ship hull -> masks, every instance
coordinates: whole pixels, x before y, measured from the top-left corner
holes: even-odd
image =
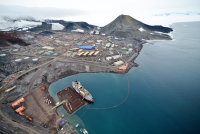
[[[95,102],[93,100],[89,100],[85,98],[80,95],[76,90],[77,89],[73,88],[82,98],[84,98],[84,100],[88,101],[89,102]]]
[[[90,96],[93,98],[88,99],[87,100],[88,96],[87,98],[82,96],[79,92],[78,88],[77,90],[76,88],[78,87],[74,87],[74,81],[72,81],[72,88],[84,99],[89,102],[94,102],[93,97],[92,97],[90,93]]]

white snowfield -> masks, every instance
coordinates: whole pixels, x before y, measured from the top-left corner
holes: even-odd
[[[166,34],[165,33],[157,31],[153,31],[156,33],[162,34]]]
[[[0,29],[3,31],[7,31],[12,30],[18,28],[22,28],[23,30],[27,30],[28,28],[32,28],[38,26],[38,25],[42,25],[42,23],[40,22],[32,22],[23,20],[12,22],[10,21],[0,20]]]
[[[65,27],[61,24],[57,23],[51,23],[52,25],[52,30],[63,30],[64,28]]]
[[[179,22],[187,22],[200,21],[200,15],[193,14],[187,15],[175,14],[171,14],[168,16],[144,16],[138,17],[135,19],[139,20],[144,23],[150,25],[161,25],[165,27],[170,27],[171,24]]]

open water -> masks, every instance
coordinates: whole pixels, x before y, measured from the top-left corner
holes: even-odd
[[[86,128],[90,134],[186,134],[200,134],[200,29],[200,22],[185,22],[183,23],[175,23],[169,26],[175,30],[172,34],[175,40],[171,41],[151,41],[155,44],[145,44],[141,52],[136,61],[140,66],[136,68],[132,68],[127,75],[130,82],[130,93],[128,98],[125,103],[116,108],[103,110],[91,110],[84,107],[72,115],[68,115],[62,107],[57,108],[60,115],[65,114],[65,118],[69,121],[70,125],[75,128],[75,124],[79,123],[80,127],[76,130],[80,133],[79,128]],[[56,93],[68,86],[71,86],[71,80],[79,80],[86,89],[88,89],[94,98],[94,103],[87,106],[91,108],[98,108],[114,106],[122,102],[126,98],[128,91],[128,85],[126,75],[100,73],[95,74],[80,74],[64,78],[55,83],[52,84],[49,89],[50,93],[57,102],[58,100]]]

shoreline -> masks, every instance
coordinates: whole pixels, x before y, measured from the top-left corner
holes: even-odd
[[[60,126],[58,120],[62,119],[55,109],[48,113],[49,110],[56,105],[54,100],[52,96],[50,95],[48,90],[50,85],[55,82],[63,78],[81,73],[106,73],[121,74],[125,74],[129,72],[133,67],[138,67],[139,65],[134,62],[139,55],[143,47],[143,44],[148,43],[146,40],[135,39],[133,44],[136,44],[132,47],[132,53],[125,55],[125,51],[121,50],[120,47],[124,47],[126,43],[127,44],[132,44],[130,40],[130,43],[128,38],[127,40],[121,42],[121,46],[116,48],[122,53],[120,54],[124,54],[124,58],[120,58],[120,60],[124,61],[123,66],[124,64],[128,63],[128,67],[124,71],[117,69],[122,65],[116,66],[111,65],[117,60],[105,61],[106,56],[109,56],[108,53],[103,56],[103,53],[100,59],[104,59],[104,61],[98,62],[97,60],[91,61],[85,57],[77,59],[73,58],[66,58],[61,55],[57,57],[52,56],[47,58],[46,56],[41,56],[43,61],[37,63],[31,64],[32,68],[26,69],[23,73],[18,75],[16,79],[11,80],[5,88],[9,88],[10,86],[17,85],[21,86],[23,88],[12,91],[9,95],[12,95],[0,100],[2,103],[4,100],[7,105],[3,105],[4,107],[9,106],[17,99],[21,97],[25,97],[27,101],[25,101],[25,108],[26,106],[25,114],[29,115],[33,117],[33,122],[28,127],[32,128],[36,125],[35,130],[36,130],[42,133],[60,133]],[[15,112],[11,107],[3,111],[4,116],[8,117],[17,122],[22,122],[23,125],[26,125],[24,117],[21,117],[15,113]],[[76,133],[72,126],[66,121],[66,125],[70,132]],[[10,58],[13,58],[21,54],[19,53],[11,53]],[[45,85],[46,89],[45,93],[40,91],[42,90],[39,88]],[[18,98],[12,98],[15,93],[19,92]],[[50,100],[51,104],[44,103],[45,98],[46,99]],[[12,113],[10,117],[10,114],[6,114],[6,110]],[[21,66],[24,64],[16,63],[17,66]],[[28,55],[26,53],[21,55],[21,57]],[[23,127],[21,131],[27,131]],[[105,39],[105,41],[109,42],[109,39]],[[83,35],[79,38],[81,39]]]
[[[37,69],[32,71],[29,73],[22,76],[18,79],[16,80],[15,84],[16,84],[23,87],[22,88],[8,94],[11,95],[6,97],[1,100],[0,101],[2,102],[6,102],[3,104],[8,104],[3,106],[5,106],[9,105],[10,106],[16,98],[17,97],[13,98],[11,97],[17,92],[22,92],[18,95],[18,98],[23,96],[26,97],[35,96],[32,98],[37,98],[38,96],[33,94],[40,91],[40,86],[45,85],[47,89],[46,90],[48,91],[45,91],[48,96],[48,94],[50,95],[48,98],[52,103],[51,107],[55,105],[55,102],[53,98],[49,93],[48,89],[51,84],[58,81],[58,80],[69,76],[74,75],[81,73],[107,73],[122,74],[127,74],[132,67],[137,67],[137,64],[134,62],[142,48],[144,43],[142,44],[141,42],[139,51],[138,51],[136,56],[132,58],[129,62],[130,63],[126,70],[122,71],[117,69],[108,68],[112,66],[105,67],[101,66],[89,65],[89,63],[81,64],[83,63],[71,63],[59,61],[54,62],[51,66],[46,66],[46,69],[42,70]],[[22,126],[23,125],[27,125],[22,121],[25,121],[24,117],[20,117],[19,115],[15,113],[13,109],[10,107],[11,108],[1,111],[3,112],[5,117],[11,118],[13,120],[17,122],[22,122]],[[54,133],[58,133],[57,125],[56,127],[49,130],[45,128],[45,124],[40,124],[36,123],[38,128],[36,129],[37,128],[34,129],[42,133],[46,133],[51,130],[52,132],[52,129],[56,129]],[[50,114],[56,116],[56,118],[61,118],[57,112],[57,110],[55,110]],[[28,105],[24,105],[29,109],[24,111],[28,116],[31,110],[31,107],[28,107]],[[39,104],[33,104],[42,110],[41,106],[43,107],[45,105],[44,103],[39,105]],[[72,126],[71,126],[67,123],[65,124],[72,129],[69,130],[71,131],[75,131]],[[8,111],[12,112],[12,116],[4,113]],[[35,124],[30,124],[28,127],[32,128]],[[27,130],[22,128],[18,131],[25,131]],[[17,120],[15,120],[15,116],[17,116]],[[39,78],[35,79],[36,75]],[[42,100],[38,102],[42,102],[45,100]],[[4,105],[0,103],[1,107]],[[42,119],[41,117],[41,119],[37,119],[38,121]],[[28,103],[31,101],[27,101]],[[25,99],[28,100],[30,99]],[[54,118],[53,116],[52,119]]]

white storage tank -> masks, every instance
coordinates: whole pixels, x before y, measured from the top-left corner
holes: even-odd
[[[107,61],[112,60],[112,57],[106,57],[106,59]]]
[[[132,51],[134,49],[130,48],[129,47],[128,51]]]
[[[0,54],[1,57],[6,56],[6,54]]]
[[[38,58],[36,58],[32,59],[33,62],[37,62],[38,60]]]
[[[115,55],[111,57],[114,59],[120,58],[120,55]]]
[[[22,59],[16,59],[15,62],[21,62]]]
[[[102,40],[97,40],[98,43],[102,42]]]
[[[25,59],[29,59],[29,57],[25,57],[24,59],[27,60]]]
[[[18,52],[19,50],[18,49],[14,49],[13,52]]]
[[[124,64],[124,62],[122,61],[118,61],[113,63],[115,64],[113,65],[118,66]]]
[[[104,46],[106,47],[110,47],[111,45],[111,43],[108,43]]]

